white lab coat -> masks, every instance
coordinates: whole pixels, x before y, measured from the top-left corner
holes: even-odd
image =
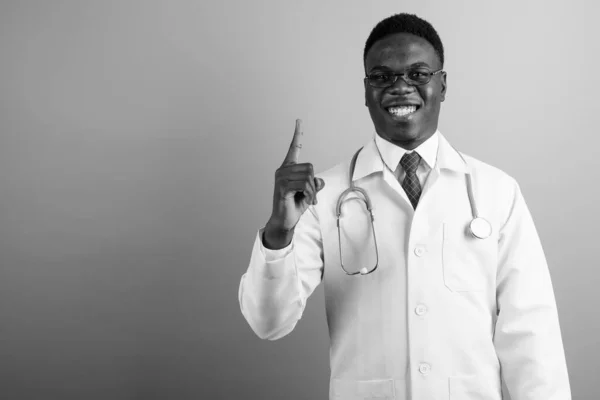
[[[516,181],[502,171],[464,154],[472,173],[475,200],[480,214],[492,223],[493,235],[485,240],[472,238],[466,230],[472,216],[465,183],[467,166],[440,133],[436,165],[430,172],[417,207],[414,211],[398,181],[383,165],[374,140],[368,142],[358,156],[353,181],[366,190],[373,204],[375,234],[378,246],[378,269],[370,275],[347,276],[341,268],[335,210],[338,197],[348,186],[348,160],[319,175],[326,183],[318,195],[318,205],[309,207],[298,223],[291,246],[278,252],[283,258],[266,254],[260,240],[263,229],[256,236],[249,267],[240,282],[239,299],[242,313],[256,334],[263,339],[276,340],[290,333],[301,318],[307,299],[320,282],[324,282],[327,318],[330,336],[330,399],[347,400],[367,399],[426,400],[571,400],[570,386],[552,283],[545,257],[532,219]],[[369,225],[359,201],[348,201],[342,209],[344,263],[370,267],[376,262]]]

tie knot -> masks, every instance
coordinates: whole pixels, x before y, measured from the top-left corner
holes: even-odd
[[[416,172],[419,162],[421,158],[419,154],[415,151],[409,153],[408,152],[403,155],[400,161],[400,164],[407,174],[411,174]]]

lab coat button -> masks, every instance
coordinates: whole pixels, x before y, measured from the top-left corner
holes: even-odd
[[[420,246],[417,246],[414,250],[415,255],[419,257],[423,255],[425,251],[424,247]]]
[[[420,316],[425,315],[427,312],[427,307],[424,305],[418,305],[415,309],[415,313]]]
[[[429,373],[431,368],[427,363],[423,363],[419,365],[419,371],[424,375]]]

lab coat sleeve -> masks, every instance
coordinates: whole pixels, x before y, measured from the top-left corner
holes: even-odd
[[[501,366],[501,373],[512,400],[571,400],[569,380],[557,310],[550,274],[540,240],[530,213],[517,183],[513,181],[512,205],[505,223],[499,233],[499,244],[496,297],[498,310],[494,339],[494,344]]]
[[[291,245],[281,250],[268,250],[262,244],[263,227],[259,230],[255,240],[248,269],[241,279],[238,295],[241,311],[246,320],[257,336],[263,339],[276,340],[285,336],[293,330],[303,314],[307,300],[322,280],[323,266],[323,255],[321,234],[315,209],[311,205],[296,225]]]

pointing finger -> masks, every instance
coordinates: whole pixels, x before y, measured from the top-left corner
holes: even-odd
[[[284,160],[283,165],[287,165],[294,164],[298,163],[299,156],[302,146],[301,139],[303,134],[301,123],[303,122],[299,119],[297,119],[293,139],[291,143],[287,154]]]

